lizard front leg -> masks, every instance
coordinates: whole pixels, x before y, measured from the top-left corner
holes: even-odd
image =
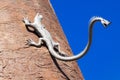
[[[24,22],[26,26],[29,26],[34,28],[34,23],[31,23],[29,19],[27,18],[29,17],[27,17],[23,19],[23,23]]]
[[[38,43],[35,42],[31,39],[27,40],[27,45],[32,46],[40,47],[41,46],[43,42],[42,43],[42,38],[39,38],[39,39]]]

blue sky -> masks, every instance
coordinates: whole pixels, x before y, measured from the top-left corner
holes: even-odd
[[[78,60],[78,64],[80,68],[85,79],[86,80],[120,80],[120,1],[118,0],[73,0],[51,0],[51,2],[53,6],[60,23],[69,42],[71,48],[74,54],[80,52],[86,45],[88,38],[88,25],[89,19],[93,16],[100,16],[112,22],[106,29],[102,26],[100,22],[98,22],[94,25],[93,36],[93,41],[90,49],[86,55],[82,58]]]

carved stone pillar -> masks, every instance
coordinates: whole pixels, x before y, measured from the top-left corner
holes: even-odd
[[[66,39],[54,12],[51,6],[50,5],[49,0],[0,0],[0,80],[83,80],[83,78],[81,72],[78,67],[77,63],[75,61],[67,62],[54,59],[50,54],[45,46],[43,46],[40,48],[33,47],[29,47],[26,45],[26,40],[30,38],[34,39],[36,42],[38,39],[38,37],[32,33],[28,32],[25,27],[24,23],[22,21],[23,17],[24,17],[28,16],[31,21],[32,21],[37,12],[38,12],[43,15],[43,22],[42,22],[46,27],[46,29],[50,32],[52,36],[55,41],[60,43],[61,49],[62,50],[70,55],[72,54]]]

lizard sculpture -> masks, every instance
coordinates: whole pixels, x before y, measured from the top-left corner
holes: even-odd
[[[50,34],[45,28],[46,27],[42,25],[41,21],[43,18],[43,16],[38,13],[37,13],[34,19],[34,21],[35,22],[31,23],[28,18],[24,18],[23,21],[24,22],[26,27],[32,27],[37,33],[40,37],[39,38],[39,42],[37,43],[35,42],[31,39],[27,40],[28,45],[37,46],[35,47],[41,46],[41,44],[45,43],[49,51],[52,55],[53,56],[58,59],[61,60],[65,61],[69,61],[76,60],[82,57],[86,54],[90,47],[92,40],[92,29],[95,22],[99,21],[104,25],[102,26],[107,27],[110,23],[109,21],[104,19],[105,18],[99,17],[93,17],[90,19],[89,28],[89,35],[88,37],[89,39],[87,44],[83,51],[82,50],[79,54],[72,56],[64,56],[68,54],[65,53],[60,51],[60,47],[58,42],[57,44],[52,38]]]

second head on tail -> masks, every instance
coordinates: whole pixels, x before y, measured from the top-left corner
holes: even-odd
[[[102,18],[101,22],[105,28],[112,22],[107,21],[109,20],[103,19]]]

